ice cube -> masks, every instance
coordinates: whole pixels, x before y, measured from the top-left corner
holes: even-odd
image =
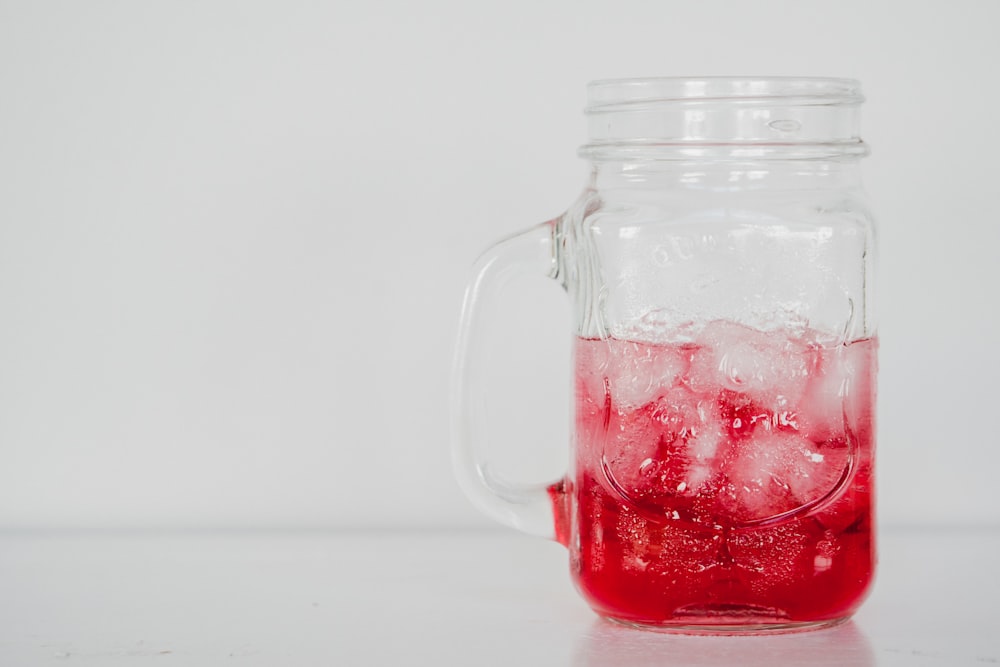
[[[606,398],[606,379],[609,362],[609,347],[604,340],[579,338],[576,342],[574,360],[577,398],[578,404],[588,403],[592,405],[603,406]]]
[[[839,497],[815,517],[818,523],[836,536],[846,532],[852,532],[867,535],[871,527],[871,495],[872,491],[867,474],[859,473],[860,483],[856,477],[848,487],[845,493]]]
[[[874,395],[875,355],[875,343],[870,339],[822,350],[798,407],[798,413],[802,432],[813,440],[819,442],[848,437],[848,429],[855,439],[867,440],[870,436]]]
[[[640,342],[610,339],[607,341],[608,357],[606,376],[613,403],[620,409],[636,407],[649,403],[677,384],[679,377],[688,369],[690,353],[684,347],[668,345],[658,345]]]
[[[695,391],[706,392],[725,390],[742,393],[761,405],[794,405],[802,395],[814,364],[815,350],[800,339],[788,336],[784,331],[765,332],[729,321],[714,321],[705,326],[697,342],[698,346],[693,354],[686,380]]]
[[[750,438],[733,447],[723,465],[728,484],[720,500],[737,522],[757,521],[789,512],[822,499],[835,489],[842,477],[849,462],[847,445],[820,446],[795,432],[777,429],[757,429]]]
[[[723,435],[723,430],[714,405],[701,400],[684,386],[674,386],[656,400],[634,409],[612,412],[604,454],[605,469],[611,483],[630,500],[657,504],[662,509],[677,509],[676,498],[693,498],[701,492],[717,470]]]
[[[683,346],[654,344],[610,338],[605,340],[589,339],[579,339],[576,346],[575,363],[578,401],[603,406],[609,393],[616,406],[622,409],[637,407],[651,402],[671,387],[679,383],[679,377],[685,373],[690,362],[690,350]]]

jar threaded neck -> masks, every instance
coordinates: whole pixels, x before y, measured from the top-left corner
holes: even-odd
[[[588,87],[588,105],[585,110],[588,121],[589,142],[580,149],[583,156],[592,159],[820,159],[863,157],[869,151],[860,136],[860,106],[864,99],[858,82],[850,79],[771,77],[707,77],[703,78],[655,78],[594,81]]]

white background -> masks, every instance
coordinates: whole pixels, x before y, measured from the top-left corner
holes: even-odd
[[[1000,523],[997,310],[1000,232],[997,209],[999,2],[468,2],[2,1],[0,15],[0,526],[200,526],[485,525],[452,481],[448,449],[448,376],[464,282],[475,255],[497,238],[560,213],[578,195],[587,167],[574,153],[584,139],[584,85],[591,79],[624,76],[740,74],[849,76],[862,80],[867,96],[862,126],[873,151],[864,173],[881,226],[880,516],[883,524]],[[512,330],[500,339],[521,393],[498,431],[514,439],[502,458],[524,475],[542,480],[559,472],[565,453],[568,320],[559,292],[539,278],[511,310]]]

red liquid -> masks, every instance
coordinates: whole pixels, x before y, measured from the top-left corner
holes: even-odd
[[[599,614],[628,622],[660,626],[781,627],[829,622],[847,617],[860,604],[871,582],[874,564],[872,512],[873,407],[876,340],[870,339],[830,347],[817,342],[813,331],[790,339],[784,332],[765,333],[728,322],[712,322],[684,343],[661,344],[579,339],[576,350],[576,480],[551,489],[557,516],[557,536],[570,547],[573,576],[579,589]]]

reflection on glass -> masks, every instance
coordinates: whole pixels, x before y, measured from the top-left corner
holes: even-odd
[[[819,667],[874,667],[875,661],[871,646],[867,638],[853,621],[825,630],[791,634],[749,637],[745,636],[689,636],[634,630],[598,618],[579,639],[572,663],[573,667],[604,667],[608,665],[628,665],[632,667],[661,667],[666,664],[694,667],[783,667],[800,667],[805,665]]]

